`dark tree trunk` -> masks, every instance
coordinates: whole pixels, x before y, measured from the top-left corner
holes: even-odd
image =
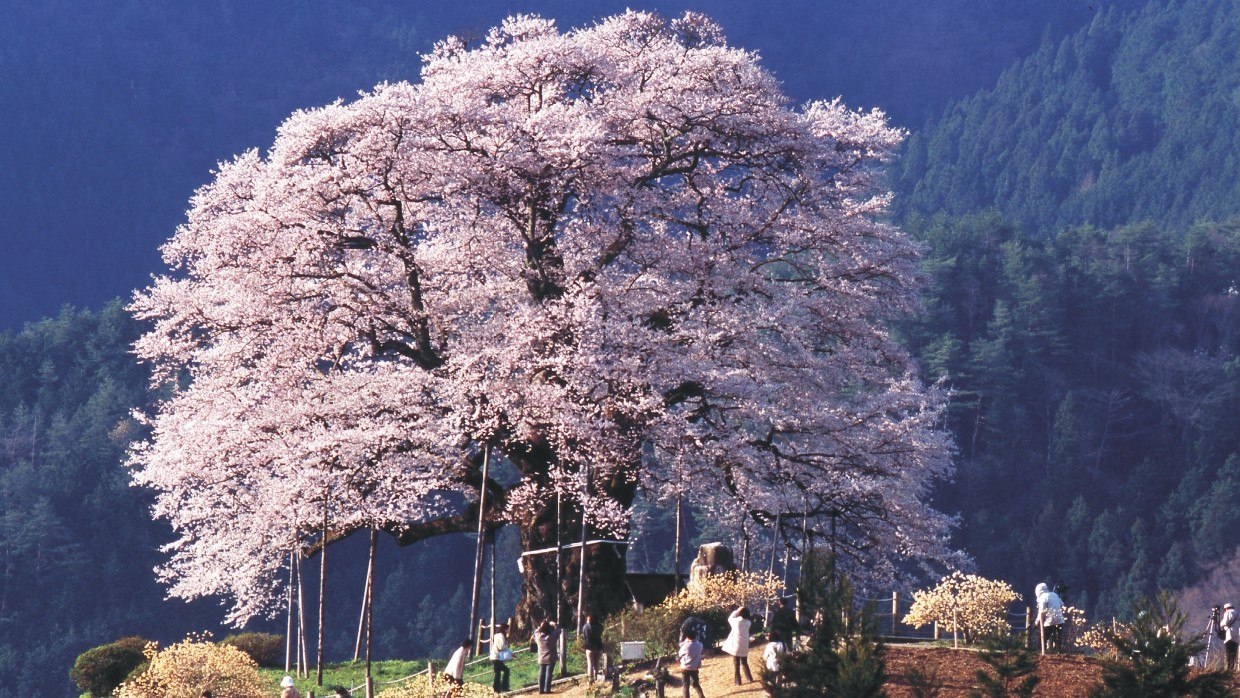
[[[523,551],[535,551],[551,548],[551,552],[524,556],[522,566],[522,595],[516,610],[516,635],[526,636],[544,619],[555,620],[558,602],[560,616],[566,629],[576,628],[581,620],[576,618],[580,583],[581,556],[580,536],[582,519],[579,503],[566,497],[562,503],[560,520],[565,546],[557,591],[556,546],[556,504],[553,498],[531,519],[522,523],[520,532]],[[624,544],[596,543],[586,547],[584,613],[605,617],[623,608],[627,597],[624,577],[627,570],[627,549]],[[595,485],[626,506],[632,505],[636,487],[620,478],[607,481],[595,481]],[[588,540],[615,540],[618,536],[589,527],[587,535]]]

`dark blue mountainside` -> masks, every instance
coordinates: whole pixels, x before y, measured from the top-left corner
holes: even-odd
[[[570,0],[385,3],[369,0],[171,3],[146,0],[117,3],[42,0],[6,0],[0,11],[0,152],[0,330],[58,313],[61,304],[95,308],[111,298],[126,296],[161,268],[157,248],[180,222],[193,189],[207,181],[213,165],[244,150],[269,144],[277,126],[291,111],[347,98],[383,80],[417,79],[420,53],[449,33],[477,36],[511,12],[539,12],[571,28],[630,7],[678,14],[688,8],[706,13],[720,21],[734,44],[757,50],[797,101],[842,96],[851,106],[883,108],[902,126],[917,127],[950,100],[990,86],[1005,67],[1035,49],[1044,35],[1060,36],[1087,24],[1101,3],[1088,0],[994,3],[979,0],[793,0],[757,3],[750,0],[578,1]],[[1120,7],[1136,7],[1138,0],[1114,0]]]

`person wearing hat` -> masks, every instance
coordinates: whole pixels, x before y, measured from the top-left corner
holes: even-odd
[[[1232,604],[1229,602],[1224,604],[1223,611],[1220,621],[1220,625],[1224,631],[1224,644],[1226,660],[1226,670],[1233,673],[1236,668],[1238,643],[1240,639],[1240,630],[1237,626],[1237,614]]]
[[[1061,629],[1065,622],[1062,599],[1044,583],[1040,583],[1035,587],[1035,592],[1038,608],[1036,623],[1042,629],[1042,638],[1043,652],[1052,651],[1061,649]]]
[[[286,674],[281,681],[280,685],[282,688],[281,698],[301,698],[295,686],[294,678]]]

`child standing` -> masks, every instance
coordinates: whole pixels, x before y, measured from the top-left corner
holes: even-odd
[[[678,649],[678,656],[682,674],[683,694],[684,698],[689,698],[691,684],[696,689],[698,698],[706,698],[700,685],[699,672],[701,667],[703,646],[697,638],[697,631],[693,628],[689,628],[684,631],[684,635]]]

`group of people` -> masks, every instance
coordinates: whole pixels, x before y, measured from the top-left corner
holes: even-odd
[[[785,657],[796,641],[798,621],[786,598],[781,598],[777,609],[772,617],[766,646],[763,653],[763,663],[767,671],[773,674],[778,672]],[[740,606],[732,611],[728,616],[729,632],[720,649],[732,658],[735,685],[742,685],[742,672],[746,683],[754,681],[748,661],[751,628],[753,619],[748,607]],[[691,687],[696,690],[698,698],[705,698],[700,683],[703,647],[702,640],[703,624],[689,620],[682,627],[678,655],[682,678],[683,698],[689,698]]]
[[[545,620],[535,629],[530,642],[530,651],[536,654],[539,668],[538,694],[551,694],[555,667],[560,658],[562,630],[554,621]],[[513,659],[512,649],[506,637],[509,629],[508,623],[495,624],[489,640],[489,658],[492,664],[493,678],[492,688],[495,693],[504,693],[510,691],[510,670],[506,664]],[[603,646],[601,625],[593,614],[588,614],[581,630],[581,637],[584,645],[588,678],[592,683],[598,678],[600,658]],[[472,641],[466,638],[454,652],[444,670],[446,679],[461,685]]]

